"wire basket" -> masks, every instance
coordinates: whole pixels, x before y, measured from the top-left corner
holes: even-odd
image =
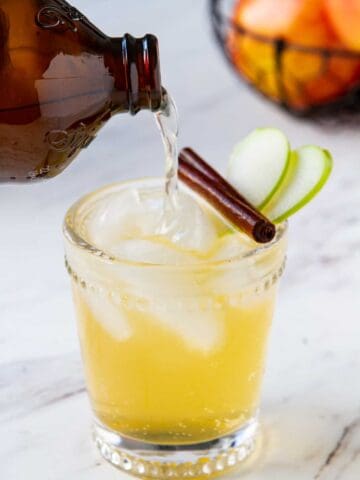
[[[246,30],[232,20],[237,1],[219,0],[210,0],[211,19],[215,35],[220,47],[227,59],[238,75],[258,92],[289,112],[298,116],[321,117],[333,120],[341,118],[358,119],[360,112],[360,52],[339,49],[310,47],[289,42],[281,38],[271,38]],[[261,62],[266,58],[266,69]]]

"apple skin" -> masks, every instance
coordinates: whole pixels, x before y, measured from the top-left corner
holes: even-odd
[[[332,25],[337,34],[347,48],[360,51],[360,0],[324,0],[325,9]]]
[[[306,145],[292,152],[291,159],[292,166],[289,170],[289,174],[271,201],[264,210],[265,215],[276,224],[284,221],[308,204],[322,189],[327,182],[332,171],[333,165],[333,160],[329,151],[313,145]],[[306,170],[310,164],[316,163],[322,167],[318,172],[318,176],[315,182],[313,181],[311,185],[304,184],[304,175],[306,178]],[[308,190],[303,192],[300,197],[294,197],[294,192],[300,186],[303,190],[304,185],[308,185]]]
[[[238,35],[233,28],[228,37],[227,44],[233,63],[242,75],[266,95],[279,102],[285,100],[288,105],[300,111],[330,101],[347,92],[360,79],[360,60],[334,57],[325,61],[317,52],[305,51],[289,47],[282,55],[281,83],[279,82],[278,67],[273,43],[247,35]],[[279,38],[302,47],[343,48],[343,45],[333,28],[322,0],[288,0],[279,6],[278,0],[238,0],[233,15],[233,22],[249,32],[272,39]]]

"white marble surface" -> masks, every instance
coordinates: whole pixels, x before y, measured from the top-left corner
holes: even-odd
[[[223,168],[233,143],[256,125],[273,125],[284,129],[295,145],[307,142],[322,144],[334,152],[336,167],[330,184],[318,199],[292,221],[288,266],[283,281],[271,339],[269,360],[263,395],[264,448],[256,464],[248,471],[231,475],[246,480],[356,480],[360,478],[360,212],[360,134],[356,129],[330,129],[292,119],[254,95],[241,85],[225,65],[211,38],[205,0],[119,2],[115,0],[76,0],[75,4],[109,34],[154,32],[160,39],[164,83],[176,98],[181,116],[181,144],[193,146],[219,168]],[[84,192],[111,181],[161,172],[163,167],[160,141],[150,114],[140,114],[135,120],[123,115],[113,119],[99,137],[61,177],[49,183],[28,187],[0,186],[0,206],[0,478],[8,480],[107,480],[125,477],[100,461],[91,444],[89,434],[90,411],[84,390],[74,318],[67,277],[64,270],[61,231],[62,218],[67,207]]]

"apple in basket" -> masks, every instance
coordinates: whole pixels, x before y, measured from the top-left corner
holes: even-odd
[[[332,101],[347,92],[360,78],[360,58],[348,57],[334,54],[329,56],[322,54],[322,49],[342,50],[354,46],[360,48],[360,0],[287,0],[283,2],[276,0],[238,0],[233,13],[233,26],[227,40],[231,58],[238,71],[260,91],[277,102],[285,102],[288,106],[300,111]],[[277,44],[276,39],[285,41]],[[282,52],[277,56],[277,48]],[[349,24],[352,32],[347,31]],[[349,8],[351,3],[355,8]]]

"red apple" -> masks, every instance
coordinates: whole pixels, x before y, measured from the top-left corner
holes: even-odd
[[[326,9],[332,24],[339,37],[343,42],[346,47],[356,50],[360,50],[360,0],[324,0]]]
[[[337,43],[337,38],[332,28],[327,20],[325,11],[323,7],[323,0],[287,0],[283,1],[275,0],[239,0],[236,7],[234,16],[235,22],[253,32],[263,35],[273,37],[280,37],[297,43],[302,45],[321,46],[328,46]]]
[[[283,3],[276,0],[239,0],[234,11],[233,21],[247,31],[271,39],[285,39],[290,46],[282,55],[281,74],[276,63],[275,42],[268,42],[250,35],[242,35],[233,31],[229,34],[228,45],[234,63],[241,73],[262,92],[278,101],[285,100],[292,107],[302,109],[329,101],[346,92],[359,76],[360,64],[358,60],[338,58],[326,59],[317,52],[313,52],[310,47],[326,48],[330,47],[341,48],[341,43],[329,20],[324,4],[324,0],[287,0]]]

